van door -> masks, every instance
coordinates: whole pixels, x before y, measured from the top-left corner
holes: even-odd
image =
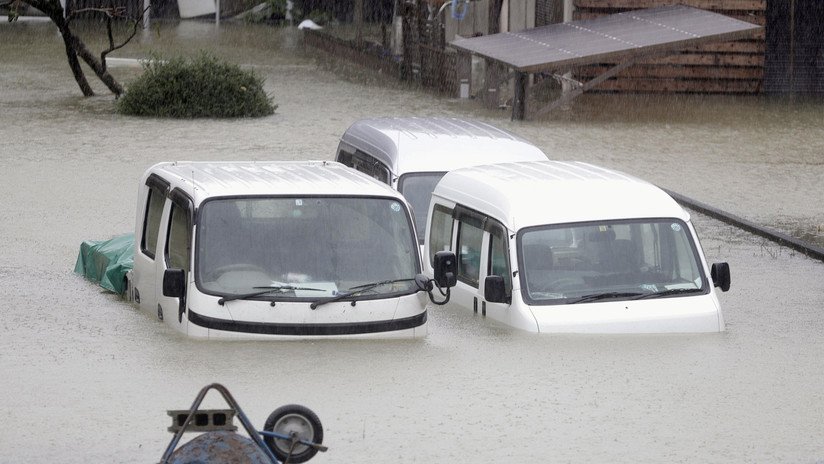
[[[163,320],[168,324],[185,333],[188,321],[186,314],[186,296],[190,287],[191,271],[191,247],[193,230],[192,223],[193,212],[192,201],[181,191],[176,189],[171,192],[164,216],[162,259],[158,259],[157,279],[158,313],[163,315]],[[167,269],[178,269],[183,271],[185,283],[182,297],[172,297],[163,295],[163,284],[164,274]]]
[[[462,308],[471,310],[478,314],[480,307],[480,281],[481,259],[483,244],[483,230],[469,222],[457,220],[456,237],[454,247],[458,261],[457,282],[451,291],[451,301]]]
[[[433,256],[437,251],[448,250],[454,251],[458,260],[457,282],[451,291],[451,304],[484,317],[488,317],[506,324],[511,323],[512,267],[510,257],[508,230],[498,221],[471,209],[458,205],[451,208],[433,200],[432,214],[428,223],[428,268],[431,273]],[[507,303],[492,303],[485,300],[484,293],[484,281],[488,275],[500,275],[504,280],[507,297]]]
[[[439,251],[454,251],[457,258],[457,284],[451,289],[450,306],[475,312],[485,317],[488,308],[483,296],[483,280],[490,272],[486,269],[489,265],[489,233],[484,230],[489,219],[481,214],[458,205],[449,205],[433,199],[430,218],[427,224],[428,229],[427,254],[427,268],[431,276],[433,269],[434,254]],[[496,318],[503,317],[506,305],[496,305]],[[500,261],[495,254],[495,271],[499,270]],[[501,225],[498,230],[504,230]]]
[[[509,258],[509,243],[506,228],[498,221],[473,211],[469,212],[457,206],[458,225],[459,231],[456,244],[458,259],[458,281],[467,284],[464,288],[468,294],[461,304],[481,317],[493,319],[507,325],[512,325],[510,306],[512,291],[511,265]],[[485,278],[490,275],[500,275],[504,280],[507,302],[493,303],[485,299]],[[465,232],[461,233],[462,228]]]
[[[156,314],[157,302],[156,288],[157,284],[157,268],[156,257],[160,257],[158,245],[161,228],[161,220],[166,200],[169,184],[164,180],[155,174],[151,174],[140,190],[143,201],[141,211],[136,224],[134,267],[133,278],[134,298],[142,310],[150,314]]]
[[[481,308],[481,314],[508,325],[512,325],[510,308],[512,299],[512,267],[510,261],[509,238],[507,230],[502,224],[497,221],[489,219],[486,224],[484,256],[485,260],[483,267],[485,271],[483,279],[490,275],[497,275],[503,277],[508,302],[502,303],[494,303],[486,301],[484,297],[484,289],[483,280],[480,288]]]

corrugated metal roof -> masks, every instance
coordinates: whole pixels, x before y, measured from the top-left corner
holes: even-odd
[[[706,42],[730,40],[747,37],[759,31],[762,27],[719,14],[691,7],[676,5],[625,12],[592,19],[550,25],[517,32],[508,32],[472,38],[460,38],[450,43],[456,48],[475,53],[505,64],[521,72],[534,72],[563,70],[583,65],[676,50]]]

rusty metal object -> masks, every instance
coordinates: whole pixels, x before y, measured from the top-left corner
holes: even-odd
[[[257,464],[262,463],[279,464],[278,457],[287,462],[299,463],[307,461],[319,451],[326,451],[327,447],[322,445],[323,431],[321,423],[314,412],[301,405],[286,405],[275,410],[267,421],[264,431],[257,431],[227,389],[221,384],[214,383],[202,388],[189,410],[171,410],[166,412],[172,417],[173,424],[167,429],[175,435],[160,460],[160,464]],[[231,409],[198,409],[208,391],[214,389],[220,393]],[[203,434],[175,450],[185,432],[199,432]],[[237,427],[233,423],[234,416],[238,418],[249,437],[236,434]],[[265,436],[269,443],[265,442],[261,435]]]
[[[247,437],[228,431],[216,431],[205,433],[193,439],[176,450],[167,461],[170,464],[204,464],[208,463],[245,464],[268,464],[272,462],[269,456],[253,441]]]
[[[178,429],[159,462],[163,464],[169,463],[182,436],[193,423],[199,406],[208,392],[213,389],[218,391],[227,403],[235,411],[236,416],[243,426],[250,438],[238,436],[254,444],[256,448],[254,455],[260,453],[268,459],[260,462],[275,463],[279,462],[266,444],[226,387],[215,382],[201,389],[189,410],[186,418],[182,420],[182,426]],[[215,437],[223,439],[222,435],[215,436],[214,434],[234,434],[236,432],[224,431],[208,432],[190,441],[198,443],[194,447],[193,452],[202,448],[209,448],[209,441]],[[210,463],[233,462],[244,463],[248,461],[242,461],[214,459],[215,460],[204,460],[180,461],[181,463],[190,462]]]

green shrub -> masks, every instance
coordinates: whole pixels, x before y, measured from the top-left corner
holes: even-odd
[[[185,118],[208,117],[222,118],[239,117],[259,117],[273,114],[277,106],[272,103],[272,98],[263,91],[263,79],[252,71],[243,70],[237,65],[226,63],[205,52],[201,52],[197,57],[190,59],[180,57],[164,60],[156,56],[144,63],[144,73],[128,87],[127,92],[118,100],[117,111],[123,114],[144,116]]]

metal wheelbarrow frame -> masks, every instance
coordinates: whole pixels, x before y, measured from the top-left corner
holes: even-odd
[[[258,431],[253,425],[226,387],[218,383],[213,383],[202,388],[195,399],[188,411],[169,411],[169,415],[181,417],[186,414],[185,420],[177,420],[178,425],[174,425],[168,429],[175,433],[159,463],[168,464],[184,433],[188,431],[201,432],[221,430],[234,431],[238,428],[223,419],[218,426],[210,419],[207,426],[196,424],[196,416],[213,413],[224,418],[234,412],[252,441],[262,450],[271,463],[280,464],[279,458],[285,462],[298,463],[307,461],[319,451],[325,452],[328,448],[320,444],[323,435],[320,421],[314,412],[303,406],[297,405],[288,405],[278,408],[270,414],[263,431]],[[218,390],[232,410],[197,410],[206,395],[212,389]],[[301,437],[295,428],[300,428],[302,432],[312,431],[312,441]],[[293,428],[289,433],[275,432],[280,427]]]

